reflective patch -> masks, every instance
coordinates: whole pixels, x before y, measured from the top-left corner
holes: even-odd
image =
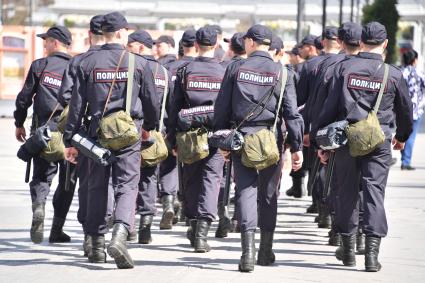
[[[348,77],[348,88],[362,90],[371,91],[375,91],[375,92],[379,91],[380,88],[382,83],[382,80],[373,80],[367,77],[363,77],[356,75],[350,74]]]
[[[62,81],[62,76],[58,74],[51,72],[44,72],[41,78],[42,78],[41,80],[42,84],[50,88],[59,89],[61,85]]]
[[[127,68],[123,69],[119,69],[115,74],[115,69],[94,69],[93,74],[93,81],[96,83],[104,83],[108,82],[112,83],[113,80],[116,74],[116,78],[115,82],[127,82],[128,72]]]
[[[157,88],[161,88],[164,89],[165,87],[165,78],[162,76],[157,76],[155,79],[155,85]]]
[[[222,79],[220,78],[201,76],[189,76],[188,75],[187,80],[186,90],[191,91],[189,90],[196,91],[210,91],[217,92],[220,90],[221,84]]]
[[[244,69],[240,68],[242,69],[239,69],[237,77],[237,81],[242,82],[258,85],[267,86],[271,86],[275,84],[275,82],[277,75],[273,73],[263,72],[265,73],[257,72],[252,70]]]

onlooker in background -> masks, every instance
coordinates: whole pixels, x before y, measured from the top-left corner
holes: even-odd
[[[401,151],[401,170],[415,170],[415,168],[411,166],[411,161],[413,149],[414,144],[417,132],[420,125],[421,118],[424,112],[425,104],[425,74],[416,69],[418,58],[418,54],[415,50],[411,49],[403,54],[403,61],[404,67],[403,72],[403,76],[407,83],[408,84],[409,94],[411,98],[413,106],[413,118],[414,122],[413,127],[413,131],[410,136],[406,142],[404,150]]]

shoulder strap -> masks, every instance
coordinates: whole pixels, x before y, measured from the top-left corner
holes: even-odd
[[[273,95],[276,86],[279,82],[277,81],[275,85],[273,86],[271,90],[264,95],[263,96],[259,101],[248,113],[239,124],[240,125],[237,125],[235,129],[237,130],[238,129],[247,121],[253,116],[259,107],[263,107],[262,108],[257,114],[257,116],[260,115],[265,108],[267,104]],[[278,77],[280,77],[280,73],[279,72]]]
[[[379,108],[383,95],[385,88],[387,84],[389,72],[389,66],[390,65],[386,64],[384,66],[384,75],[383,80],[381,84],[377,100],[374,107],[373,111],[376,115],[377,113]]]
[[[130,52],[129,55],[128,71],[127,82],[126,102],[126,111],[130,116],[131,104],[132,92],[133,88],[133,84],[135,60],[135,56],[134,54]]]
[[[113,88],[115,84],[116,79],[118,70],[119,70],[121,64],[124,56],[126,52],[127,51],[123,50],[116,68],[115,71],[112,83],[109,90],[107,98],[102,114],[101,118],[103,118],[104,115],[106,111],[107,107],[108,104],[112,93]]]
[[[160,115],[159,127],[159,131],[160,133],[163,127],[163,121],[165,114],[166,103],[167,99],[168,89],[168,73],[166,68],[162,66],[161,66],[163,70],[164,74],[164,80],[165,80],[163,97],[162,102],[161,110]]]
[[[275,132],[279,115],[280,109],[282,104],[283,96],[286,85],[288,75],[287,68],[284,66],[282,66],[282,73],[281,86],[277,108],[276,113],[274,124],[272,130],[272,132]]]

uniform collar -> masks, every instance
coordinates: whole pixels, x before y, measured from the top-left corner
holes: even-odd
[[[72,56],[66,53],[60,52],[54,52],[48,56],[51,57],[61,57],[67,59],[73,58],[72,57]]]
[[[200,57],[196,57],[195,60],[195,61],[206,62],[217,62],[217,59],[215,58],[208,57],[198,56]]]
[[[269,59],[273,61],[273,60],[269,53],[264,51],[256,51],[252,52],[249,56],[250,57],[264,57]]]
[[[92,47],[91,45],[88,51],[97,51],[101,49],[102,45],[93,45]]]
[[[117,43],[107,43],[103,45],[102,45],[101,49],[106,50],[124,50],[124,48],[121,44]]]
[[[141,55],[141,57],[145,58],[147,60],[157,62],[157,61],[154,56],[150,55]]]
[[[179,60],[184,61],[193,61],[195,58],[196,57],[190,56],[184,56]]]
[[[383,59],[381,55],[379,54],[367,52],[360,52],[357,56],[357,57],[367,59],[372,59],[376,60],[383,61]]]

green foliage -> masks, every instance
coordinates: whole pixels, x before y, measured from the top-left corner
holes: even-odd
[[[398,22],[400,17],[396,8],[397,0],[375,0],[372,4],[364,6],[363,11],[363,16],[362,23],[365,24],[372,21],[376,21],[381,23],[386,27],[388,36],[388,45],[387,49],[388,53],[386,60],[386,62],[391,63],[395,63],[396,59],[397,59],[396,36],[398,28]]]

